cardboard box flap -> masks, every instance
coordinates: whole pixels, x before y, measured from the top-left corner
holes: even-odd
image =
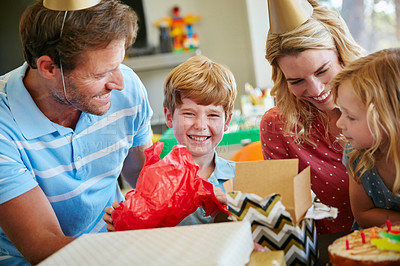
[[[308,167],[294,177],[293,181],[294,191],[294,199],[295,209],[294,209],[296,220],[295,218],[295,223],[300,222],[304,217],[310,207],[312,206],[311,187],[310,179],[311,171],[310,167]]]
[[[312,205],[310,178],[310,168],[308,167],[298,174],[298,159],[285,159],[281,160],[266,160],[262,161],[236,162],[236,168],[234,184],[228,183],[224,186],[227,192],[234,190],[244,193],[251,193],[256,194],[261,197],[265,197],[271,194],[276,193],[281,195],[283,205],[290,214],[295,224],[298,224]]]

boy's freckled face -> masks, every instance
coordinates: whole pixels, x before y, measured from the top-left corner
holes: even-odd
[[[230,120],[225,121],[225,113],[222,106],[210,105],[201,105],[196,103],[192,100],[187,98],[182,98],[182,105],[176,107],[174,114],[171,116],[170,112],[166,110],[166,120],[169,127],[173,128],[174,134],[178,144],[187,146],[193,157],[214,153],[216,147],[222,139],[224,133],[228,128]]]

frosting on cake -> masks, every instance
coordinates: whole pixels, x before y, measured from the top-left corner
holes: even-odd
[[[380,249],[372,242],[380,242],[381,239],[386,241],[388,237],[388,234],[379,234],[382,232],[387,232],[387,228],[374,227],[362,230],[365,236],[365,243],[363,243],[363,239],[361,231],[357,230],[349,234],[334,241],[328,248],[330,259],[332,265],[339,265],[348,264],[352,261],[357,263],[357,265],[363,264],[384,265],[400,265],[400,252],[387,249]],[[400,226],[393,226],[392,228],[393,232],[398,231]],[[400,244],[391,239],[391,245],[395,246]],[[375,234],[375,238],[371,238],[371,228]],[[348,242],[346,245],[346,238]]]

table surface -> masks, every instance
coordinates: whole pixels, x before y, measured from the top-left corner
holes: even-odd
[[[334,240],[350,233],[351,232],[343,232],[339,233],[335,233],[331,234],[319,235],[317,237],[318,244],[319,256],[317,263],[315,264],[316,266],[329,265],[329,258],[328,247]]]

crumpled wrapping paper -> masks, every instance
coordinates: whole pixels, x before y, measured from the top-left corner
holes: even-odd
[[[178,145],[174,146],[171,152],[161,160],[160,155],[164,144],[161,142],[155,142],[153,146],[145,150],[145,163],[138,179],[136,188],[127,193],[125,201],[120,203],[119,207],[115,209],[111,216],[116,231],[164,227],[169,227],[178,225],[184,218],[194,212],[198,207],[202,206],[207,215],[213,215],[221,211],[227,214],[229,213],[226,207],[221,204],[214,195],[213,185],[205,179],[200,178],[197,174],[199,167],[193,161],[191,155],[186,146]]]

